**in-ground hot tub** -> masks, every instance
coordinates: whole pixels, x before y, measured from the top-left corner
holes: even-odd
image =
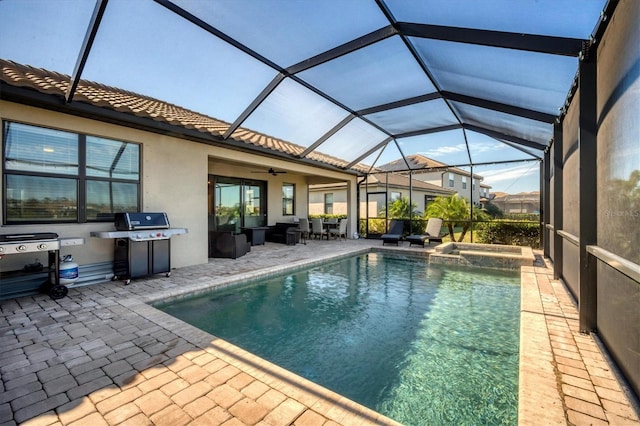
[[[465,243],[459,242],[449,242],[435,246],[435,252],[429,255],[429,263],[456,265],[468,265],[480,267],[511,269],[516,269],[522,266],[533,266],[535,258],[531,247],[526,247],[506,245]]]

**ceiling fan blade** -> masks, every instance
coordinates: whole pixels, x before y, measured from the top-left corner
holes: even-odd
[[[284,174],[288,172],[284,171],[279,171],[272,169],[274,168],[270,168],[266,171],[251,171],[251,173],[268,173],[274,175],[272,176],[276,176],[278,174]]]

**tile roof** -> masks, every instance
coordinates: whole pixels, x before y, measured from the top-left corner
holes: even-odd
[[[456,191],[451,190],[420,180],[414,178],[411,186],[415,189],[420,189],[447,195],[455,193]],[[410,180],[408,176],[396,173],[388,173],[388,182],[390,186],[403,187],[409,188]],[[370,185],[374,185],[378,184],[385,185],[385,180],[384,176],[379,178],[377,174],[372,174],[367,176],[367,183]]]
[[[424,156],[419,154],[414,154],[412,155],[407,155],[406,158],[408,164],[411,169],[417,172],[420,169],[439,169],[443,171],[445,170],[457,173],[464,176],[471,176],[470,172],[463,170]],[[402,158],[401,158],[382,165],[378,166],[379,169],[389,171],[407,171],[407,166]],[[483,177],[474,173],[474,178],[482,180]]]
[[[229,123],[151,97],[85,80],[80,80],[72,101],[79,102],[127,114],[166,123],[180,128],[191,129],[213,136],[220,142],[224,143],[223,136],[229,127]],[[71,78],[64,74],[0,59],[0,81],[12,86],[27,88],[46,94],[64,97]],[[299,159],[299,155],[305,151],[305,147],[245,128],[239,128],[231,135],[231,139],[250,145],[287,154],[293,159]],[[347,165],[347,161],[313,150],[306,158],[316,162],[341,168]],[[359,163],[351,169],[365,173],[370,168]]]
[[[516,194],[512,194],[501,192],[495,193],[494,201],[497,202],[524,202],[522,201],[539,202],[540,200],[540,191],[532,191],[530,192],[520,192]]]

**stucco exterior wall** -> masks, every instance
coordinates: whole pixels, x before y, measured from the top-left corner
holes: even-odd
[[[439,186],[445,189],[456,191],[460,196],[466,198],[467,200],[471,200],[471,196],[472,180],[470,176],[466,176],[466,188],[463,188],[462,175],[454,172],[445,172],[437,171],[439,172],[419,173],[413,173],[412,178]],[[473,191],[473,201],[477,203],[480,198],[480,185],[478,181],[476,181],[476,185]],[[449,187],[449,173],[452,173],[454,177],[454,187]]]
[[[282,215],[282,183],[296,183],[296,215],[301,217],[307,214],[307,183],[310,176],[329,180],[356,181],[354,176],[286,161],[185,140],[173,137],[4,101],[0,101],[0,119],[14,121],[141,144],[141,211],[163,211],[167,213],[172,227],[188,228],[188,234],[171,238],[171,267],[184,267],[208,262],[208,198],[207,181],[210,174],[268,180],[268,222],[272,224],[279,221],[292,219]],[[110,231],[114,229],[112,223],[85,223],[79,224],[15,225],[0,225],[0,233],[55,232],[61,237],[85,238],[85,245],[63,249],[60,254],[71,254],[80,265],[111,261],[113,257],[113,240],[92,238],[89,234],[93,231]],[[4,270],[20,269],[25,263],[23,256],[5,256],[0,266]],[[255,170],[266,170],[270,167],[279,168],[285,167],[291,173],[275,176],[250,173]],[[351,216],[355,218],[355,201]],[[239,166],[240,162],[250,164]]]

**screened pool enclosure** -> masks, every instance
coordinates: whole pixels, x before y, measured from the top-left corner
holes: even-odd
[[[547,0],[529,1],[495,0],[456,1],[360,0],[285,1],[227,0],[205,1],[173,0],[95,0],[36,1],[0,0],[0,106],[26,105],[238,151],[239,161],[248,153],[361,178],[398,158],[405,164],[395,172],[420,172],[406,158],[417,153],[474,174],[494,169],[508,177],[508,167],[523,163],[538,173],[544,252],[553,262],[556,277],[562,279],[579,302],[581,331],[596,331],[636,393],[640,393],[640,248],[640,108],[640,2],[633,0]],[[3,186],[3,226],[6,222],[6,194]],[[0,107],[0,116],[6,123],[13,118]],[[3,179],[7,175],[3,143]]]

